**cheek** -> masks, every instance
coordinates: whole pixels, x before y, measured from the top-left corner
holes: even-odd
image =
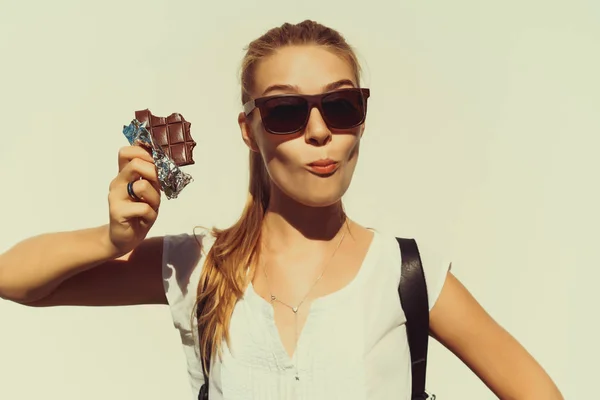
[[[305,164],[316,159],[323,157],[328,157],[340,161],[345,169],[356,164],[360,146],[360,136],[349,134],[337,135],[336,140],[329,146],[323,149],[314,146],[306,143],[303,137],[289,137],[284,139],[277,137],[260,141],[259,148],[268,170],[272,173],[279,175],[284,172],[291,174],[298,172],[306,173]]]
[[[302,133],[291,135],[274,135],[267,132],[262,128],[262,124],[259,125],[254,127],[255,137],[256,143],[268,170],[277,165],[282,165],[290,167],[294,164],[298,164],[301,157],[302,145],[307,146],[303,141]]]
[[[261,144],[260,151],[269,174],[276,183],[288,181],[303,171],[303,163],[301,153],[302,147],[291,141],[281,143],[277,143],[271,142],[267,144]]]
[[[346,151],[347,157],[348,162],[353,162],[355,165],[359,153],[361,138],[359,135],[353,135],[352,140],[348,143]]]
[[[311,206],[325,206],[337,202],[347,190],[351,182],[358,158],[360,143],[360,136],[349,134],[334,134],[334,138],[330,144],[324,148],[319,148],[306,143],[303,137],[282,141],[262,141],[261,146],[261,153],[271,180],[286,195],[303,204]],[[341,164],[339,169],[332,175],[328,177],[320,177],[309,172],[305,167],[305,163],[324,156],[326,156],[339,160]]]

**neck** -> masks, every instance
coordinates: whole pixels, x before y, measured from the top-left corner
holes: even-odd
[[[341,200],[329,206],[323,207],[310,207],[297,202],[281,193],[276,188],[273,192],[263,220],[263,231],[271,244],[289,246],[304,241],[330,241],[336,236],[346,221]]]

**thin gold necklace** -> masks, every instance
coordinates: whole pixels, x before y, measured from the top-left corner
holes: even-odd
[[[343,232],[342,236],[332,254],[323,268],[322,272],[309,289],[305,295],[297,305],[293,306],[282,301],[273,294],[270,288],[267,271],[267,265],[263,268],[270,297],[272,303],[276,301],[277,302],[288,308],[294,313],[295,327],[295,332],[296,336],[294,352],[294,358],[296,358],[295,372],[295,377],[296,381],[299,381],[298,360],[298,341],[299,337],[298,320],[298,311],[316,285],[323,276],[327,268],[328,267],[340,246],[347,232]]]

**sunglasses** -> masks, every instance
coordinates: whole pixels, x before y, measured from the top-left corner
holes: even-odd
[[[312,108],[316,106],[329,129],[349,129],[360,125],[366,120],[367,100],[370,95],[370,90],[365,88],[347,88],[314,95],[286,94],[269,96],[251,100],[244,104],[244,112],[247,117],[255,108],[259,109],[264,129],[273,134],[290,134],[295,133],[305,128],[308,122]]]

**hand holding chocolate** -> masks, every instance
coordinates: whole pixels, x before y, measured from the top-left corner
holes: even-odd
[[[129,126],[124,126],[123,133],[131,145],[137,145],[145,148],[151,153],[157,168],[159,182],[162,190],[169,200],[177,197],[184,187],[193,181],[192,177],[179,168],[183,166],[194,164],[193,155],[193,150],[196,144],[190,133],[190,123],[184,119],[180,113],[174,113],[165,118],[152,115],[148,109],[135,112],[135,118]]]

